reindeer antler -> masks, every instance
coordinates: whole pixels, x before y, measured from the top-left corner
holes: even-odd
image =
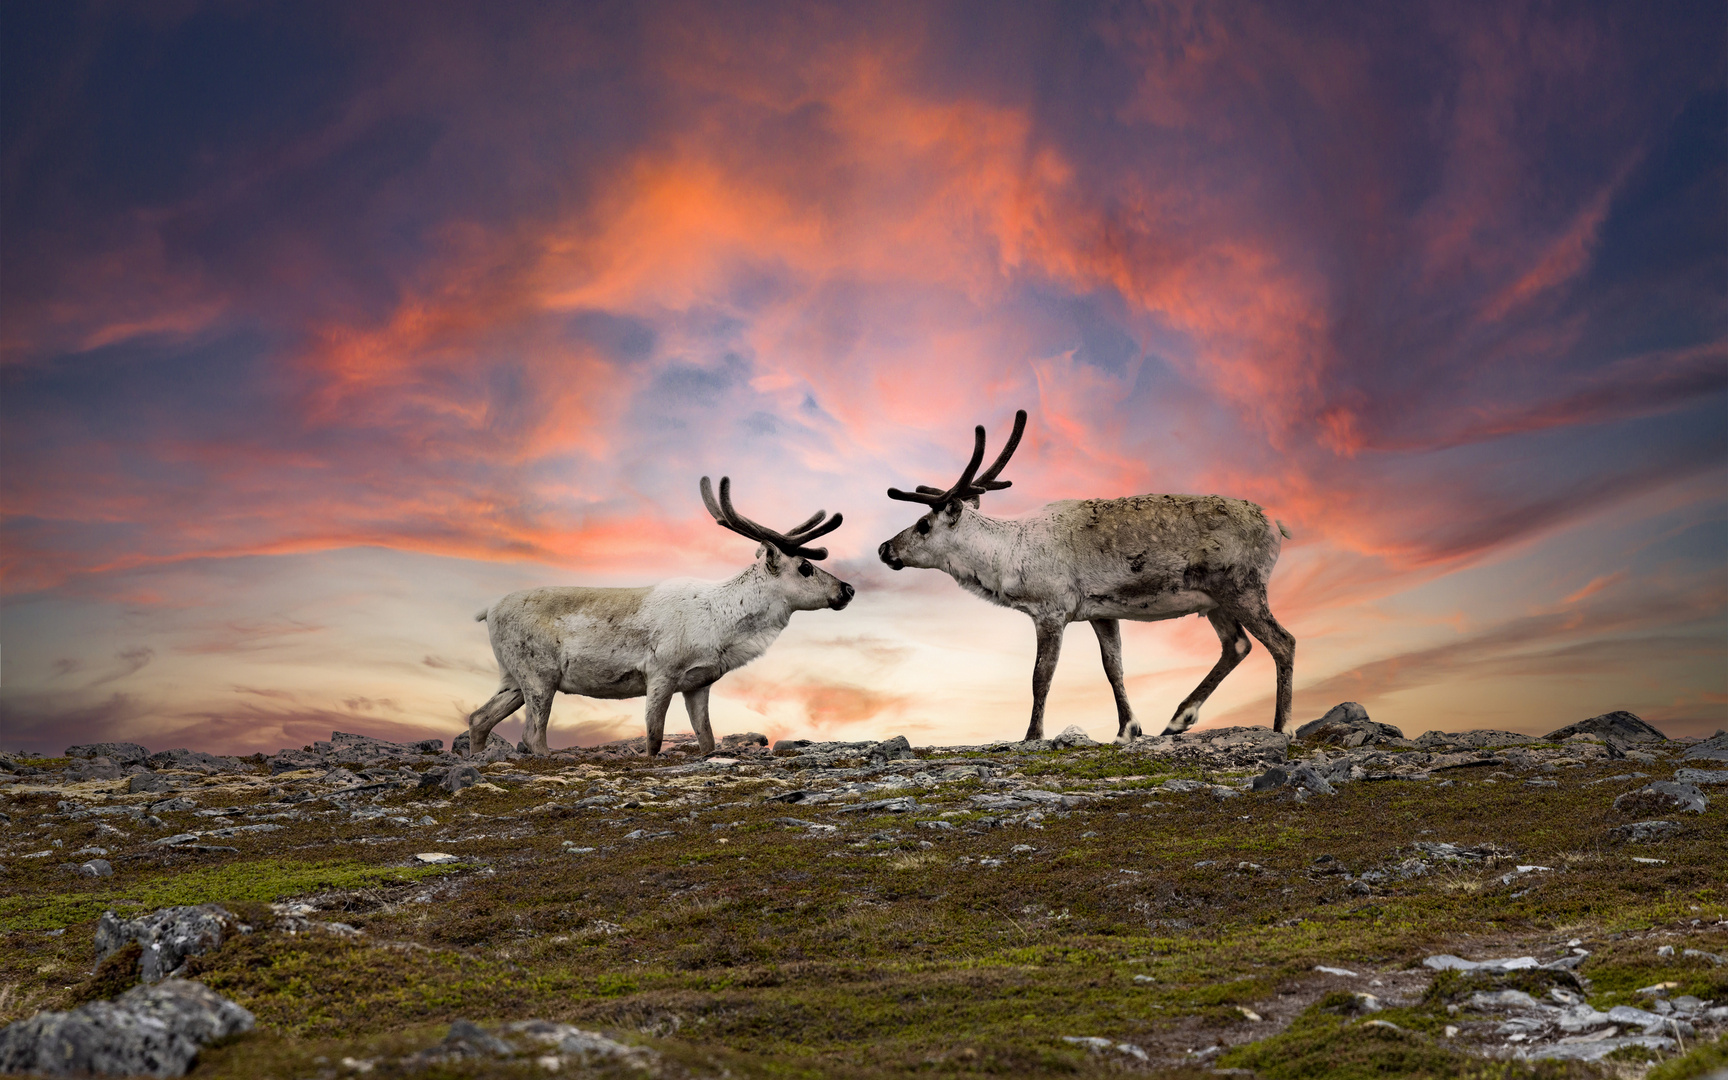
[[[982,461],[986,443],[986,430],[981,424],[976,427],[974,449],[968,464],[956,484],[945,490],[921,484],[912,493],[890,488],[886,494],[895,500],[916,502],[935,507],[942,507],[953,501],[975,498],[986,492],[1008,488],[1012,482],[996,479],[1017,448],[1025,429],[1028,414],[1023,409],[1017,411],[1012,434],[991,466],[981,475],[976,472]]]
[[[832,532],[842,524],[843,516],[838,513],[829,518],[821,509],[797,526],[783,534],[754,522],[737,513],[731,502],[729,477],[721,477],[718,502],[716,501],[709,477],[703,476],[700,482],[701,494],[705,505],[716,523],[749,539],[772,545],[788,556],[799,556],[814,560],[826,559],[828,552],[826,547],[806,547],[807,542]]]

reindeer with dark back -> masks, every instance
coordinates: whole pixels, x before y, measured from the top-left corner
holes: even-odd
[[[1028,740],[1042,738],[1046,696],[1057,664],[1065,625],[1082,619],[1093,625],[1116,702],[1119,744],[1140,735],[1122,680],[1120,620],[1155,621],[1203,613],[1217,633],[1223,648],[1218,662],[1176,710],[1164,733],[1183,732],[1196,722],[1202,704],[1251,649],[1249,634],[1264,643],[1275,662],[1277,693],[1272,729],[1283,731],[1292,706],[1294,638],[1272,617],[1265,587],[1288,531],[1270,521],[1256,503],[1216,496],[1158,495],[1054,502],[1025,517],[1008,521],[977,512],[982,495],[1011,485],[997,478],[1021,441],[1028,414],[1020,410],[1010,439],[990,467],[979,474],[987,441],[984,426],[976,427],[974,452],[959,479],[946,490],[922,485],[910,492],[889,488],[889,498],[927,505],[928,513],[878,548],[882,561],[897,571],[907,566],[943,570],[965,589],[993,603],[1025,612],[1034,622],[1037,645]]]

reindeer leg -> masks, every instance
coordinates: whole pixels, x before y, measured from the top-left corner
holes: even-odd
[[[709,713],[709,684],[694,690],[685,692],[683,696],[687,713],[693,730],[698,738],[700,754],[705,755],[712,753],[715,747],[715,742],[711,727]]]
[[[1287,724],[1291,713],[1293,701],[1293,664],[1296,641],[1293,636],[1272,616],[1262,591],[1248,610],[1242,613],[1242,621],[1247,630],[1264,644],[1273,658],[1276,668],[1277,692],[1273,730],[1281,733]]]
[[[1037,654],[1033,677],[1033,701],[1031,718],[1025,739],[1030,740],[1042,739],[1043,735],[1043,721],[1046,697],[1060,654],[1065,623],[1054,620],[1035,620]]]
[[[1184,700],[1165,729],[1164,734],[1178,733],[1186,730],[1196,722],[1201,707],[1220,683],[1249,653],[1252,645],[1243,630],[1243,623],[1220,607],[1207,612],[1207,617],[1220,639],[1222,649],[1220,658],[1202,681]]]
[[[648,687],[645,717],[646,723],[647,753],[650,758],[656,757],[662,747],[666,714],[674,691],[671,683],[666,681],[656,682],[651,675]]]
[[[1124,686],[1121,647],[1120,624],[1116,619],[1098,619],[1090,621],[1099,641],[1104,669],[1112,689],[1118,713],[1119,727],[1115,742],[1119,744],[1127,743],[1141,734],[1140,726],[1134,719]]]
[[[484,751],[489,734],[496,725],[513,713],[522,705],[525,699],[522,691],[511,685],[505,685],[500,688],[490,700],[469,715],[470,754],[478,754]]]
[[[530,753],[536,756],[548,756],[547,732],[550,712],[555,692],[551,687],[541,691],[527,695],[524,730],[524,741]]]

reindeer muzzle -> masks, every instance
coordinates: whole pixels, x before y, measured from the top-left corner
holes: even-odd
[[[855,594],[855,589],[848,583],[840,582],[840,595],[829,602],[829,607],[833,610],[842,610],[848,605]]]
[[[884,541],[879,547],[878,552],[881,561],[896,571],[903,569],[906,564],[892,553],[891,548],[892,541]]]

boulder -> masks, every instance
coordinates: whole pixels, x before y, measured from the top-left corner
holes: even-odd
[[[232,913],[215,904],[166,908],[135,919],[122,919],[112,911],[105,912],[99,921],[95,938],[98,963],[134,940],[144,949],[139,964],[141,977],[146,984],[158,982],[178,970],[187,957],[213,951],[234,934],[250,932]]]
[[[151,792],[159,792],[172,790],[174,785],[169,779],[158,775],[153,772],[142,772],[130,776],[128,782],[128,793]]]
[[[437,785],[452,794],[481,782],[481,775],[476,767],[469,765],[460,765],[450,768],[440,779]]]
[[[0,1030],[0,1073],[28,1073],[40,1075],[149,1075],[164,1077],[185,1076],[203,1045],[251,1030],[255,1019],[248,1011],[197,982],[175,979],[152,985],[136,986],[114,1001],[92,1002],[70,1012],[43,1012]]]
[[[1622,743],[1635,742],[1658,742],[1667,741],[1667,736],[1632,713],[1625,711],[1613,711],[1563,727],[1543,737],[1544,741],[1560,742],[1579,734],[1591,734],[1607,738],[1611,737]]]
[[[237,760],[183,748],[177,748],[152,754],[144,763],[155,769],[175,769],[208,773],[218,773],[247,771],[247,766]]]
[[[1682,759],[1692,761],[1699,760],[1728,761],[1728,732],[1718,731],[1714,736],[1691,746],[1684,754]]]
[[[1402,731],[1395,727],[1370,720],[1365,707],[1355,702],[1345,702],[1333,707],[1322,717],[1301,726],[1296,732],[1297,739],[1312,739],[1322,743],[1352,747],[1367,745],[1389,739],[1403,739]]]
[[[120,779],[125,776],[125,768],[106,757],[98,757],[83,759],[67,768],[67,779],[71,782],[79,782],[93,780],[111,780]]]
[[[869,748],[867,756],[873,761],[907,760],[915,757],[908,739],[904,736],[896,736],[890,739],[885,740]]]
[[[1715,785],[1728,784],[1728,769],[1711,770],[1687,768],[1677,769],[1674,777],[1676,781],[1694,784]]]
[[[1056,748],[1065,749],[1100,745],[1077,725],[1070,725],[1052,739],[1052,743]]]
[[[1424,735],[1423,740],[1437,734],[1442,737],[1445,745],[1459,747],[1476,748],[1527,744],[1539,741],[1528,734],[1489,729],[1475,729],[1469,731],[1445,733],[1441,732],[1431,732]]]
[[[753,747],[768,747],[768,740],[765,735],[755,732],[746,732],[723,736],[717,743],[717,749],[734,752]]]
[[[150,756],[148,751],[140,744],[125,742],[106,742],[102,743],[76,745],[66,748],[64,756],[72,758],[91,758],[104,757],[122,766],[132,765],[142,763]]]
[[[1628,812],[1654,812],[1676,811],[1701,813],[1707,808],[1708,798],[1693,784],[1668,781],[1656,781],[1630,792],[1623,794],[1614,800],[1613,809]]]
[[[272,775],[303,769],[324,769],[327,765],[324,756],[314,752],[286,748],[266,759],[266,764]]]

